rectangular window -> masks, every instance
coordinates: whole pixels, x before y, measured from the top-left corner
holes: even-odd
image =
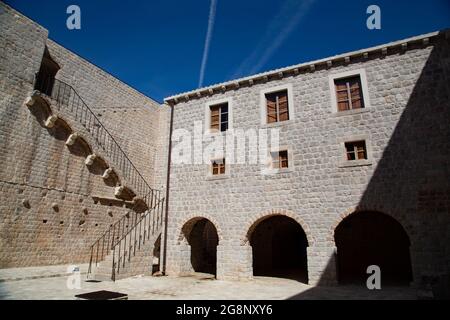
[[[346,152],[347,156],[347,160],[351,161],[356,160],[362,160],[367,159],[367,152],[366,145],[365,141],[357,141],[355,142],[349,142],[345,143]]]
[[[222,132],[228,130],[228,103],[224,103],[222,104],[210,106],[211,121],[211,125],[210,129],[216,130]]]
[[[286,150],[282,150],[284,151],[274,152],[272,154],[272,168],[275,169],[282,169],[287,168],[289,167],[288,158],[288,151]]]
[[[225,174],[225,159],[220,159],[216,160],[213,160],[212,163],[212,174],[215,175],[221,175]]]
[[[267,123],[271,123],[284,121],[289,120],[288,90],[283,90],[282,91],[274,92],[265,94],[267,106]]]
[[[356,109],[364,108],[364,104],[360,75],[341,79],[334,79],[335,86],[337,103],[338,107],[338,111],[342,111]]]

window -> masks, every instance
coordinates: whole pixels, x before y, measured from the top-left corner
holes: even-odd
[[[222,133],[233,129],[233,98],[231,97],[221,99],[212,101],[207,101],[204,106],[205,115],[204,120],[205,133],[209,135],[221,134]]]
[[[267,117],[267,123],[271,123],[284,121],[289,120],[289,111],[288,94],[288,90],[277,91],[279,92],[265,93],[266,100],[267,112],[266,111]]]
[[[367,81],[365,69],[359,69],[355,70],[351,70],[329,75],[329,82],[332,111],[336,116],[344,116],[350,114],[369,112],[371,111]]]
[[[361,83],[360,76],[355,76],[347,78],[334,80],[335,86],[338,111],[343,111],[355,109],[364,108],[363,96]]]
[[[368,159],[366,146],[366,142],[364,141],[357,141],[355,142],[346,142],[345,145],[347,159],[348,161],[359,160],[366,160]]]
[[[210,124],[210,129],[215,130],[222,132],[228,130],[228,103],[222,103],[222,104],[210,106],[210,111],[211,119]]]
[[[225,159],[218,159],[212,161],[212,175],[214,176],[221,175],[225,174]]]
[[[272,168],[275,169],[284,169],[289,167],[288,152],[287,150],[282,150],[284,151],[274,152],[272,154]]]

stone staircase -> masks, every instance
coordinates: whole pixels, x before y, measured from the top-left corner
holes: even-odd
[[[103,176],[104,180],[113,178],[115,182],[114,196],[118,199],[132,201],[136,210],[124,216],[109,228],[91,247],[91,255],[88,272],[88,279],[105,280],[114,280],[142,274],[151,274],[153,263],[153,252],[155,244],[162,231],[165,200],[160,190],[152,189],[120,146],[72,86],[54,78],[44,78],[38,74],[35,90],[25,101],[25,105],[31,109],[37,105],[42,108],[46,118],[43,124],[50,129],[60,119],[66,124],[70,133],[65,144],[69,147],[78,141],[88,146],[90,153],[86,157],[85,164],[90,167],[96,161],[100,161],[105,170]],[[70,114],[77,123],[68,124],[67,118],[60,115]],[[85,136],[88,131],[89,137]]]
[[[117,225],[112,226],[91,248],[91,257],[90,266],[88,272],[88,279],[93,279],[103,281],[113,280],[112,281],[138,275],[152,275],[154,267],[159,265],[160,257],[154,254],[156,243],[160,239],[161,233],[164,208],[164,199],[161,199],[153,209],[149,210],[142,215],[136,214],[134,218],[125,216],[122,223],[123,229],[119,236],[113,236],[111,241],[111,233],[116,233]],[[105,243],[112,244],[105,249]],[[125,223],[126,218],[131,225]]]

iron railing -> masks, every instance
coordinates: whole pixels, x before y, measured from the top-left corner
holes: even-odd
[[[151,237],[158,234],[163,222],[164,205],[165,199],[161,198],[157,203],[155,207],[145,212],[145,214],[134,220],[134,224],[132,228],[124,229],[125,232],[112,248],[112,269],[111,278],[114,282],[118,273],[119,275],[121,269],[125,268],[126,264],[130,262],[132,257],[136,256],[136,250],[139,250],[147,241],[151,241]],[[153,254],[147,253],[151,256]]]
[[[155,200],[160,197],[161,191],[152,189],[117,142],[101,122],[95,114],[78,94],[72,86],[58,79],[50,77],[44,77],[37,75],[35,89],[57,102],[56,107],[58,111],[63,110],[71,113],[75,119],[81,123],[92,136],[97,144],[121,172],[125,179],[136,195],[143,199],[149,209],[152,208]]]
[[[58,103],[54,104],[58,111],[62,110],[71,114],[92,136],[97,144],[121,172],[136,195],[144,201],[148,210],[143,214],[133,212],[124,216],[111,226],[91,247],[91,254],[88,275],[92,273],[92,266],[95,261],[96,266],[113,250],[113,269],[112,276],[114,280],[117,268],[117,274],[125,264],[123,252],[127,252],[131,260],[130,250],[121,250],[123,241],[126,245],[127,238],[137,227],[141,228],[142,223],[149,224],[144,234],[139,233],[139,241],[134,243],[134,252],[137,244],[140,249],[141,242],[150,237],[150,225],[154,233],[158,231],[153,228],[161,226],[162,220],[164,198],[161,191],[151,188],[120,146],[94,113],[79,95],[72,86],[51,76],[37,74],[34,89]],[[119,263],[115,264],[116,250]],[[157,220],[158,225],[149,223]]]

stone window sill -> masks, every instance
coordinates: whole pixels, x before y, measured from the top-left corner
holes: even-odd
[[[337,117],[346,116],[359,114],[369,112],[373,109],[369,107],[367,108],[354,109],[350,110],[334,112],[333,115],[335,117]]]
[[[348,160],[350,161],[341,162],[339,165],[340,168],[356,167],[363,166],[370,166],[372,165],[372,161],[370,160]]]
[[[294,171],[292,167],[288,167],[290,168],[276,169],[263,169],[262,174],[265,175],[274,175],[283,174],[292,173]]]
[[[206,179],[208,181],[224,180],[230,178],[229,174],[223,174],[221,175],[208,175]]]
[[[265,123],[260,126],[263,128],[270,128],[283,126],[288,125],[294,122],[293,121],[292,119],[288,120],[282,121],[270,123]]]

